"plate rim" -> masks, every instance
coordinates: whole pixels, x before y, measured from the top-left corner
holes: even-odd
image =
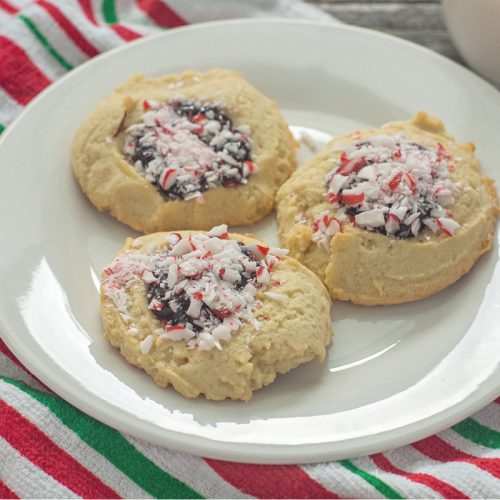
[[[378,436],[394,435],[373,441],[370,445],[364,444],[364,438],[357,437],[338,442],[312,443],[298,445],[241,443],[229,442],[222,443],[228,448],[220,448],[221,441],[204,437],[188,435],[176,430],[162,429],[165,436],[158,443],[158,434],[148,426],[141,425],[140,419],[136,422],[121,414],[116,407],[94,396],[88,389],[74,393],[64,387],[64,383],[42,363],[37,363],[37,357],[28,355],[22,341],[7,332],[13,330],[8,327],[10,321],[0,305],[0,335],[9,348],[28,370],[66,401],[82,411],[111,427],[157,444],[185,452],[212,458],[250,463],[283,464],[306,463],[355,457],[405,445],[446,429],[477,411],[500,395],[500,371],[498,383],[487,390],[479,397],[470,402],[470,396],[438,413],[395,429],[382,432]],[[385,39],[421,52],[437,60],[473,77],[476,82],[494,95],[500,105],[500,94],[494,86],[463,66],[427,48],[397,37],[369,29],[324,21],[319,21],[273,18],[256,19],[235,19],[194,24],[165,31],[115,48],[87,61],[51,84],[32,100],[12,123],[7,128],[0,138],[0,149],[12,132],[39,103],[68,80],[78,79],[79,73],[99,60],[114,56],[121,51],[133,50],[136,46],[146,43],[154,43],[155,39],[173,37],[180,32],[208,29],[232,25],[267,24],[282,24],[320,27],[335,31],[358,32]],[[246,446],[241,460],[236,456],[243,453],[234,450],[234,447]],[[342,443],[349,443],[349,452],[341,451]],[[60,366],[56,365],[57,370],[64,371]],[[113,412],[106,411],[106,404]],[[36,349],[42,350],[37,342]],[[29,339],[25,339],[24,344],[29,343]],[[308,451],[304,447],[315,448]],[[265,447],[265,452],[258,449]]]

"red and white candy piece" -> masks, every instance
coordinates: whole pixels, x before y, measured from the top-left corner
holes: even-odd
[[[400,226],[400,220],[393,213],[389,213],[389,214],[385,223],[385,230],[387,234],[394,234],[399,230]]]
[[[177,171],[173,169],[169,168],[165,169],[165,171],[164,169],[160,175],[159,182],[163,190],[167,191],[168,190],[173,186],[178,175]]]
[[[242,170],[244,177],[248,177],[251,173],[254,173],[257,169],[256,164],[251,161],[247,160],[243,162],[243,168]]]
[[[347,175],[353,172],[357,172],[361,170],[366,164],[366,160],[363,158],[354,159],[348,160],[344,162],[338,167],[336,171],[338,174]]]
[[[458,228],[459,224],[451,218],[446,218],[442,217],[436,219],[436,222],[439,228],[448,236],[453,236]]]
[[[267,255],[270,250],[270,247],[256,243],[251,243],[247,245],[246,244],[246,248],[250,250],[250,251],[255,257],[258,260],[266,258]]]
[[[270,274],[267,268],[266,267],[261,265],[257,268],[256,273],[257,279],[257,283],[262,284],[268,284],[270,280]]]
[[[223,239],[227,239],[228,237],[228,226],[225,224],[217,226],[216,226],[209,231],[208,234],[209,237],[214,237]]]
[[[166,326],[164,334],[160,335],[160,338],[177,341],[178,340],[188,340],[192,338],[196,335],[193,331],[183,326]]]
[[[190,243],[189,240],[185,239],[180,239],[174,246],[170,252],[171,255],[176,256],[181,256],[192,251],[192,248]]]

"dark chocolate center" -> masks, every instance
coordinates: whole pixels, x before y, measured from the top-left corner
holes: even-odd
[[[223,159],[218,158],[215,165],[208,165],[206,172],[201,172],[187,181],[177,180],[167,189],[163,188],[160,181],[161,173],[156,173],[154,183],[156,187],[166,198],[171,200],[184,199],[197,192],[201,193],[217,186],[231,187],[244,183],[249,174],[244,169],[244,162],[251,160],[251,146],[249,138],[238,131],[229,117],[215,105],[192,101],[185,101],[177,100],[168,104],[179,117],[185,117],[189,122],[200,125],[190,132],[195,135],[207,146],[215,152],[222,152],[232,158],[233,162],[229,163]],[[142,169],[146,169],[151,161],[157,158],[158,154],[154,144],[145,143],[140,139],[155,127],[145,126],[142,135],[136,136],[131,140],[134,150],[129,159],[134,166],[139,162]],[[216,132],[207,129],[204,125],[205,120],[216,120],[221,128]],[[225,131],[231,132],[233,134],[225,134],[223,138],[211,145],[213,138]],[[210,171],[216,172],[216,178],[210,175]]]
[[[168,270],[152,271],[157,280],[147,286],[147,296],[149,303],[154,297],[162,307],[152,311],[157,318],[173,326],[184,326],[195,332],[202,331],[206,323],[216,324],[221,323],[223,319],[232,313],[226,310],[213,310],[205,304],[202,305],[200,316],[198,318],[194,318],[187,314],[190,304],[190,300],[184,291],[174,294],[171,288],[169,288],[167,283],[168,275]],[[243,270],[240,274],[240,278],[233,285],[236,290],[241,290],[249,283],[255,284],[256,278],[256,273]],[[255,260],[251,252],[243,244],[238,242],[241,252],[251,259]],[[185,279],[191,280],[199,278],[198,276],[186,276]]]

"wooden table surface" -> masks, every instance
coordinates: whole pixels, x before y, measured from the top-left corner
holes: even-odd
[[[404,38],[432,49],[460,63],[465,64],[454,47],[447,31],[443,17],[439,0],[319,0],[305,0],[348,24],[370,28]]]

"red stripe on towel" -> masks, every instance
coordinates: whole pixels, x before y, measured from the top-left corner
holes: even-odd
[[[5,499],[18,499],[19,497],[11,490],[0,480],[0,498]]]
[[[470,463],[488,472],[494,476],[500,478],[500,458],[478,458],[463,452],[455,448],[442,439],[437,436],[432,436],[423,440],[413,443],[413,447],[421,453],[434,460],[442,462],[449,462],[454,461]]]
[[[165,3],[159,0],[137,0],[137,4],[141,10],[142,10],[158,25],[166,28],[170,28],[187,25],[189,23],[180,16],[169,6]]]
[[[87,18],[93,25],[97,26],[98,24],[94,15],[91,0],[78,0],[78,2],[84,14]]]
[[[19,11],[19,9],[11,4],[6,0],[0,0],[0,9],[1,9],[10,14],[14,15],[18,13]]]
[[[99,54],[99,51],[92,45],[72,22],[65,15],[60,9],[51,3],[45,0],[37,0],[37,3],[47,12],[81,51],[90,57],[93,57]]]
[[[25,105],[43,90],[51,82],[32,61],[23,49],[8,38],[0,35],[0,86],[14,99],[21,105]]]
[[[469,498],[463,493],[451,485],[427,473],[409,473],[395,466],[382,454],[377,454],[370,457],[377,466],[384,471],[404,477],[410,480],[410,481],[422,484],[434,490],[441,496],[445,498]]]
[[[110,27],[124,40],[128,42],[142,37],[142,35],[120,24],[111,24]]]
[[[298,466],[292,465],[276,466],[234,463],[209,459],[205,459],[208,465],[225,480],[244,493],[261,498],[339,498],[317,482]]]
[[[117,493],[106,485],[96,476],[84,467],[65,451],[58,446],[45,434],[41,430],[13,408],[0,400],[0,419],[5,425],[0,426],[0,434],[20,453],[33,463],[66,487],[84,498],[120,498]]]

